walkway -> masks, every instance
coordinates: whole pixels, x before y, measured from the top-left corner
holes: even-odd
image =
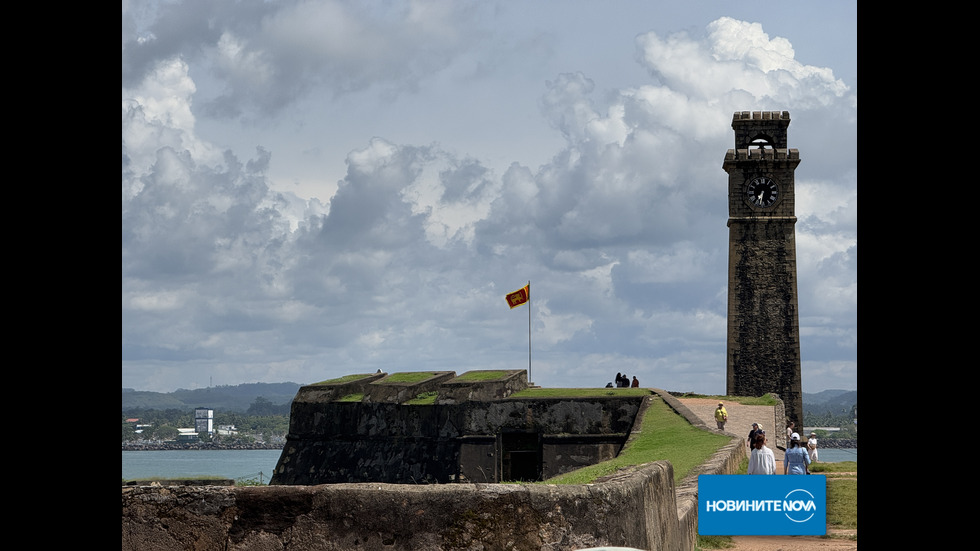
[[[725,426],[725,433],[740,437],[746,441],[753,422],[761,424],[768,437],[768,446],[774,452],[778,474],[782,474],[782,464],[784,456],[784,450],[777,447],[775,436],[781,431],[785,431],[785,426],[777,427],[775,420],[774,408],[770,406],[749,406],[736,403],[723,401],[725,408],[728,413],[729,419]],[[714,412],[718,404],[718,399],[698,398],[677,398],[680,402],[699,418],[710,428],[716,428],[716,423],[714,419]]]

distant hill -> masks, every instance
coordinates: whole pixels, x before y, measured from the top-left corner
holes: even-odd
[[[802,399],[805,412],[810,412],[814,414],[840,414],[844,412],[849,412],[853,406],[857,403],[857,391],[837,390],[826,390],[813,394],[803,393]]]
[[[205,407],[221,411],[245,412],[254,403],[257,398],[261,397],[276,405],[290,404],[302,384],[287,382],[285,383],[248,383],[233,386],[229,385],[190,390],[181,389],[168,393],[161,393],[122,388],[122,411],[137,409],[193,409],[199,407]]]

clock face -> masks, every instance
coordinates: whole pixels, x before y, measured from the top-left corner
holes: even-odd
[[[770,178],[764,177],[756,177],[749,181],[746,187],[746,199],[754,206],[760,208],[766,208],[775,204],[779,196],[779,188],[775,181]]]

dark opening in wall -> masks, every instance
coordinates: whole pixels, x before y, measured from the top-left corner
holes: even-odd
[[[501,433],[501,469],[503,481],[536,481],[541,480],[541,464],[542,450],[540,434],[534,433],[513,432],[513,433]]]

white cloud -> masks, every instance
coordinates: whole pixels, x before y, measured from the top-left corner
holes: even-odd
[[[682,32],[662,38],[655,33],[648,33],[637,38],[639,56],[651,72],[661,80],[663,85],[695,100],[716,100],[744,90],[757,100],[768,100],[806,108],[829,104],[845,95],[850,90],[841,80],[835,79],[831,69],[806,65],[796,60],[794,51],[789,41],[781,37],[770,39],[759,23],[751,23],[722,16],[708,25],[706,41],[701,42]]]
[[[547,386],[602,386],[619,371],[638,375],[643,385],[711,393],[725,392],[727,178],[720,164],[732,141],[731,114],[762,105],[787,106],[795,118],[789,134],[810,167],[798,177],[798,255],[805,373],[850,389],[856,372],[856,216],[855,94],[827,68],[796,61],[791,35],[771,39],[759,24],[723,17],[706,26],[703,34],[647,31],[637,35],[638,61],[656,79],[639,78],[617,89],[572,65],[535,76],[534,89],[525,87],[526,72],[547,67],[570,39],[554,28],[546,41],[527,18],[514,27],[500,26],[500,10],[448,2],[396,2],[391,6],[309,0],[277,3],[246,2],[235,12],[207,3],[124,4],[122,265],[123,269],[123,385],[156,390],[239,382],[291,380],[306,383],[351,373],[437,369],[524,368],[527,358],[527,313],[510,311],[502,296],[532,281],[534,381]],[[316,197],[278,190],[273,171],[315,181],[322,165],[292,166],[296,159],[331,157],[346,168],[341,179],[322,176]],[[537,165],[459,148],[485,135],[534,146]],[[515,51],[485,49],[501,44],[538,44],[528,51],[542,57],[512,67],[503,61]],[[408,104],[411,132],[381,123],[370,111],[389,113]],[[316,135],[355,137],[342,152],[323,147]],[[548,139],[522,139],[550,127]],[[627,59],[631,36],[620,36]]]

